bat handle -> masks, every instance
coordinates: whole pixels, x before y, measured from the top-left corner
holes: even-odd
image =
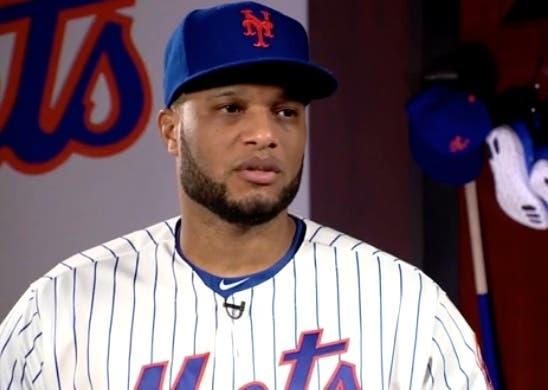
[[[494,324],[492,319],[489,295],[488,290],[482,241],[476,185],[475,180],[465,185],[465,192],[467,212],[473,263],[475,285],[479,306],[482,347],[488,372],[495,390],[501,390],[501,383],[498,369],[497,358],[497,351],[494,334]]]
[[[493,330],[495,325],[492,322],[490,299],[488,294],[478,294],[478,301],[480,317],[480,323],[482,338],[482,347],[484,354],[485,363],[494,389],[498,390],[502,389],[500,379],[497,360],[497,349]]]

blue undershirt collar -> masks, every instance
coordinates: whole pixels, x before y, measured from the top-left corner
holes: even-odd
[[[290,214],[296,225],[295,233],[290,246],[284,256],[270,267],[262,271],[253,274],[245,275],[238,277],[220,277],[210,273],[194,265],[184,254],[179,241],[181,225],[181,218],[177,221],[175,229],[175,248],[181,259],[187,263],[198,275],[207,286],[226,299],[230,296],[239,291],[251,288],[271,278],[283,268],[294,256],[304,239],[306,230],[306,225],[302,220]]]

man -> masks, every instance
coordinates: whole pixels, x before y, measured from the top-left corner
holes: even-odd
[[[0,327],[0,383],[2,388],[183,389],[356,389],[437,388],[488,389],[472,331],[438,286],[417,269],[365,243],[331,229],[288,214],[287,208],[296,193],[300,182],[306,138],[305,106],[309,101],[333,94],[337,84],[331,73],[309,61],[306,32],[298,22],[266,6],[247,1],[190,13],[173,33],[165,52],[165,107],[158,116],[161,137],[176,162],[181,216],[114,240],[67,259],[31,286]]]

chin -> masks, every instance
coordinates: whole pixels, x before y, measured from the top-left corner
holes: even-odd
[[[262,191],[258,190],[259,191],[250,191],[250,193],[236,197],[232,196],[228,198],[229,202],[241,205],[245,209],[252,209],[256,208],[269,207],[275,204],[279,201],[280,197],[280,192],[273,194],[268,194]]]

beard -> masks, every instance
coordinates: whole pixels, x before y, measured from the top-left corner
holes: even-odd
[[[227,222],[245,227],[254,226],[268,222],[285,210],[294,199],[299,189],[303,167],[303,162],[296,176],[286,186],[282,188],[276,200],[270,200],[260,195],[254,196],[240,201],[230,200],[228,196],[228,190],[226,184],[215,181],[201,170],[191,152],[185,140],[181,139],[180,183],[184,191],[190,198]]]

